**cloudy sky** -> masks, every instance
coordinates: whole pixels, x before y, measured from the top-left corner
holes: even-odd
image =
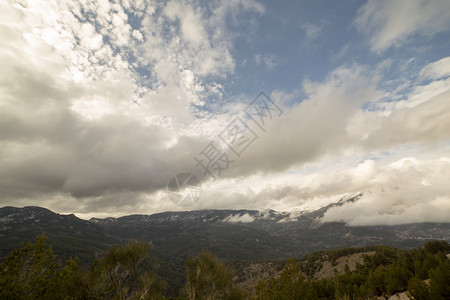
[[[38,205],[63,213],[74,213],[83,218],[210,208],[295,210],[310,209],[344,197],[364,193],[360,201],[328,211],[324,221],[342,220],[352,225],[375,224],[394,224],[429,221],[450,221],[450,21],[450,1],[444,0],[352,1],[261,1],[251,0],[207,1],[84,0],[76,1],[9,0],[0,2],[0,206]],[[193,205],[182,207],[175,204],[167,191],[168,182],[176,175],[184,172],[194,174],[202,184],[201,196]]]

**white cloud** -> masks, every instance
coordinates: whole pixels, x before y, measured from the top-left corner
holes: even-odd
[[[339,207],[335,207],[327,211],[322,222],[343,221],[350,225],[374,225],[387,224],[392,225],[419,222],[447,222],[450,214],[450,190],[448,184],[450,176],[450,158],[443,157],[439,159],[424,161],[413,158],[405,158],[395,162],[386,167],[371,173],[367,179],[368,186],[361,190],[364,194],[359,201],[345,204]]]
[[[85,23],[81,25],[81,29],[80,33],[78,37],[80,40],[81,45],[85,47],[89,51],[93,51],[97,50],[101,48],[103,44],[101,35],[96,33],[95,30],[94,26],[88,23]],[[55,44],[56,40],[53,40],[53,44]]]
[[[158,191],[163,190],[171,176],[181,171],[194,171],[193,154],[199,152],[209,134],[229,119],[218,116],[218,121],[205,119],[200,126],[193,129],[187,125],[195,122],[191,106],[203,104],[202,94],[221,93],[221,85],[210,79],[216,76],[220,77],[233,71],[234,60],[231,54],[233,37],[228,31],[225,21],[229,14],[239,15],[247,10],[261,11],[261,7],[238,2],[228,3],[216,2],[208,12],[189,2],[179,2],[191,15],[178,14],[181,25],[164,14],[165,3],[125,2],[121,5],[108,1],[87,2],[61,1],[30,1],[24,6],[12,1],[1,5],[0,76],[0,185],[2,192],[2,204],[37,204],[66,212],[77,203],[78,212],[132,212],[141,206],[149,212],[175,208],[171,202],[158,196]],[[139,22],[128,20],[128,14],[133,14]],[[219,11],[221,5],[228,8]],[[66,198],[67,204],[59,203]]]
[[[350,67],[340,67],[329,74],[324,82],[317,83],[308,81],[304,81],[304,90],[307,96],[304,101],[295,105],[291,109],[286,109],[281,117],[273,119],[267,129],[254,144],[246,150],[243,156],[230,172],[230,176],[243,176],[259,171],[266,173],[285,171],[291,167],[315,160],[327,154],[338,154],[351,143],[346,132],[346,127],[349,121],[361,108],[364,103],[378,98],[380,94],[376,87],[376,76],[370,77],[369,72],[362,66],[354,65]]]
[[[447,90],[435,96],[432,94],[430,98],[426,98],[423,102],[412,107],[405,107],[394,111],[386,117],[378,118],[377,127],[368,136],[365,142],[365,146],[373,148],[384,148],[395,147],[399,145],[427,143],[434,144],[450,140],[450,91]]]
[[[204,28],[202,22],[202,17],[201,12],[193,10],[195,9],[188,5],[184,5],[179,2],[174,1],[170,1],[165,8],[168,16],[172,21],[176,20],[180,20],[181,24],[181,29],[184,39],[188,41],[198,45],[202,43],[206,40],[207,36]]]
[[[254,221],[254,217],[253,217],[248,214],[242,214],[244,215],[237,214],[233,214],[235,215],[230,215],[223,220],[223,222],[236,223],[250,223]]]
[[[138,30],[133,30],[132,35],[137,41],[141,42],[145,41],[144,40],[142,33]]]
[[[416,34],[424,36],[430,37],[439,32],[449,30],[450,28],[450,15],[447,13],[450,9],[450,2],[446,0],[434,0],[430,1],[424,0],[400,0],[396,1],[382,0],[370,0],[358,10],[358,15],[355,20],[355,24],[360,32],[368,35],[372,50],[376,52],[381,52],[391,47],[398,47],[408,42],[408,39],[412,37]]]
[[[450,95],[450,79],[440,75],[433,80],[429,76],[426,84],[421,84],[422,80],[413,79],[405,84],[410,88],[408,93],[387,92],[380,102],[376,101],[371,103],[370,110],[360,110],[352,117],[347,126],[347,132],[349,136],[361,141],[361,145],[370,149],[387,149],[401,145],[408,145],[425,143],[430,144],[442,143],[448,140],[450,129],[448,110]],[[423,79],[424,74],[430,74],[431,70],[438,72],[445,72],[445,62],[447,57],[436,62],[431,63],[422,68],[419,73],[418,79]]]
[[[266,68],[268,70],[270,70],[274,68],[278,65],[278,58],[274,55],[267,55],[255,54],[254,58],[255,62],[255,64],[259,66],[259,65],[263,64]]]
[[[235,71],[234,42],[238,36],[246,38],[253,29],[242,26],[241,32],[229,32],[229,26],[254,25],[252,16],[262,16],[266,9],[256,1],[214,1],[203,7],[188,1],[168,2],[121,1],[122,5],[108,1],[87,2],[67,1],[29,1],[27,6],[1,3],[0,14],[0,147],[0,184],[3,204],[40,204],[67,213],[76,205],[84,216],[96,212],[114,215],[140,210],[150,212],[179,209],[163,194],[169,178],[181,171],[196,172],[193,156],[203,149],[246,105],[241,103],[220,103],[213,112],[198,110],[198,106],[207,106],[208,97],[226,95],[228,85],[220,81]],[[214,183],[206,181],[202,198],[193,208],[273,208],[312,207],[312,201],[324,203],[343,194],[377,187],[377,171],[386,169],[376,160],[365,160],[380,151],[390,151],[416,143],[429,145],[448,142],[450,133],[448,58],[426,65],[421,72],[421,82],[410,82],[410,94],[392,96],[404,100],[379,103],[378,99],[389,94],[378,87],[379,71],[360,65],[341,66],[329,73],[325,80],[314,82],[305,80],[302,87],[292,92],[277,91],[271,94],[284,111],[282,117],[271,120],[266,132],[258,132],[258,139],[229,171]],[[255,62],[269,69],[281,62],[275,54],[255,55]],[[317,37],[321,30],[308,23],[305,29],[311,38]],[[363,110],[365,103],[376,103],[384,112]],[[248,216],[230,216],[231,221],[250,221]],[[437,193],[433,203],[445,202],[445,195]],[[424,180],[425,186],[434,189],[433,181]],[[338,172],[328,165],[340,165]],[[396,36],[386,42],[395,44]],[[302,95],[303,102],[295,102]],[[238,23],[227,24],[230,19]]]
[[[308,40],[312,40],[316,39],[322,34],[323,30],[324,29],[320,26],[314,24],[308,23],[304,23],[301,28],[305,31],[306,39]]]
[[[425,79],[430,79],[435,80],[443,78],[450,76],[450,56],[441,59],[437,61],[430,63],[424,67],[421,71],[420,76]]]

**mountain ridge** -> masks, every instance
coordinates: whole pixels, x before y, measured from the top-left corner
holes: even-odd
[[[263,211],[242,209],[236,210],[224,209],[163,212],[149,215],[137,214],[118,217],[82,219],[73,214],[58,214],[48,209],[37,206],[28,206],[21,208],[7,206],[0,209],[0,240],[3,245],[17,246],[17,242],[24,242],[43,232],[49,235],[50,241],[54,242],[59,238],[64,238],[69,241],[84,239],[99,251],[108,245],[131,239],[144,239],[151,240],[156,251],[160,248],[175,251],[177,247],[184,249],[184,256],[193,253],[203,247],[212,249],[223,247],[225,250],[217,249],[226,259],[240,258],[261,260],[294,257],[299,257],[311,251],[352,246],[363,246],[383,244],[401,248],[410,248],[420,246],[426,241],[435,239],[450,240],[450,223],[418,223],[398,225],[349,226],[341,222],[322,223],[320,218],[331,207],[358,200],[354,197],[333,203],[312,212],[295,213],[293,218],[289,212],[279,212],[272,210]],[[267,249],[268,253],[260,254],[231,248],[237,245],[252,249]],[[10,247],[1,246],[0,256],[4,256],[5,249]],[[185,241],[185,245],[180,245],[179,241]],[[252,258],[250,253],[256,254]]]
[[[246,210],[209,210],[174,212],[166,212],[149,215],[138,214],[113,218],[93,218],[89,220],[83,220],[72,214],[64,215],[36,206],[22,208],[8,207],[0,208],[0,261],[13,249],[18,247],[21,242],[33,241],[37,236],[45,232],[56,256],[62,260],[77,256],[82,264],[89,265],[93,260],[102,256],[107,248],[114,244],[120,244],[133,239],[150,240],[153,246],[146,264],[164,278],[172,278],[174,282],[183,283],[185,262],[188,257],[207,249],[226,261],[236,261],[259,264],[271,261],[282,261],[290,258],[299,259],[312,252],[322,250],[383,245],[406,249],[421,247],[429,240],[443,240],[450,241],[450,223],[423,223],[388,226],[364,226],[352,227],[340,222],[320,223],[320,217],[336,203],[312,212],[296,213],[295,219],[285,212]],[[181,286],[172,286],[174,292]]]

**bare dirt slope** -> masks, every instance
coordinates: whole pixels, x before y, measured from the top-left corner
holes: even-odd
[[[349,265],[348,266],[351,272],[356,269],[356,263],[363,264],[365,259],[363,259],[364,255],[374,255],[376,251],[370,251],[372,252],[357,253],[337,258],[334,267],[331,261],[326,261],[322,262],[322,266],[319,271],[314,274],[314,279],[331,278],[337,274],[341,274],[345,273],[345,265]]]

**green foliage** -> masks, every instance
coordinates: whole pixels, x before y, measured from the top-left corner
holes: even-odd
[[[114,246],[109,249],[101,261],[94,261],[89,270],[80,267],[78,259],[68,259],[64,266],[58,262],[46,242],[46,236],[42,235],[37,238],[35,243],[24,246],[12,251],[0,266],[0,299],[116,299],[160,299],[165,283],[153,272],[144,273],[137,279],[139,265],[152,247],[148,242],[138,241],[133,241],[121,246]]]
[[[416,277],[414,277],[410,279],[410,280],[407,287],[409,295],[410,295],[416,300],[426,300],[430,299],[430,296],[429,289],[426,283],[422,280]]]
[[[445,241],[430,241],[432,242],[428,242],[424,245],[424,249],[426,253],[435,254],[439,253],[437,252],[441,252],[445,253],[450,252],[450,245]]]
[[[408,291],[409,295],[415,299],[450,299],[450,261],[447,257],[450,247],[445,241],[434,241],[427,244],[422,248],[405,251],[383,246],[322,251],[311,254],[299,261],[289,260],[283,265],[280,261],[268,280],[260,280],[256,287],[256,299],[368,299],[382,296],[387,297],[400,292]],[[152,268],[149,261],[144,262],[151,248],[151,243],[132,240],[125,244],[110,247],[100,260],[96,260],[87,268],[81,266],[78,258],[69,259],[63,264],[58,261],[46,241],[46,236],[40,235],[35,241],[12,251],[0,265],[0,299],[166,299],[161,295],[167,285]],[[202,252],[186,260],[186,283],[183,291],[187,299],[246,299],[246,295],[233,282],[234,275],[231,267],[221,261],[210,252]],[[322,266],[323,261],[336,261],[341,256],[375,250],[374,255],[364,255],[364,263],[357,263],[353,271],[347,263],[340,274],[335,268],[335,274],[332,278],[314,279],[314,275]],[[242,267],[242,262],[235,262],[234,266]]]
[[[445,256],[441,255],[439,261],[438,267],[430,271],[430,298],[435,299],[450,299],[450,261]]]
[[[59,279],[57,270],[61,266],[56,260],[51,249],[46,243],[46,237],[42,235],[37,237],[35,243],[29,243],[25,246],[22,246],[18,249],[14,250],[6,257],[4,262],[0,266],[0,298],[7,299],[58,298],[56,292]]]
[[[262,280],[258,284],[256,291],[257,295],[257,299],[296,299],[316,299],[317,295],[312,285],[308,282],[307,282],[305,277],[300,270],[299,264],[292,260],[289,260],[281,273],[279,278],[272,277],[266,282]]]
[[[450,299],[450,261],[446,256],[449,250],[448,245],[445,241],[427,243],[424,249],[415,249],[407,252],[384,246],[372,247],[377,252],[373,255],[364,257],[364,264],[357,264],[355,270],[351,271],[347,264],[342,275],[335,273],[335,277],[312,281],[304,277],[305,272],[311,279],[318,268],[316,263],[325,260],[333,261],[338,258],[336,253],[346,255],[357,252],[351,248],[314,253],[297,263],[293,261],[288,262],[279,277],[272,277],[267,280],[261,280],[257,287],[257,299],[364,299],[382,296],[386,297],[401,292],[407,291],[416,299]],[[424,279],[429,279],[429,287]]]
[[[161,279],[156,273],[152,271],[153,272],[147,272],[143,274],[139,277],[139,281],[137,285],[137,290],[133,294],[132,299],[138,299],[142,300],[147,299],[165,299],[162,295],[162,291],[166,288],[166,282]]]
[[[139,265],[148,253],[152,245],[147,242],[133,240],[125,245],[111,247],[107,252],[101,263],[113,288],[113,293],[117,295],[119,299],[125,299],[126,297],[134,292],[134,286],[136,282],[137,271]]]
[[[226,265],[210,252],[204,251],[197,255],[188,259],[186,265],[186,278],[187,280],[185,288],[186,293],[189,299],[243,299],[242,294],[232,283],[233,273],[230,267]]]

